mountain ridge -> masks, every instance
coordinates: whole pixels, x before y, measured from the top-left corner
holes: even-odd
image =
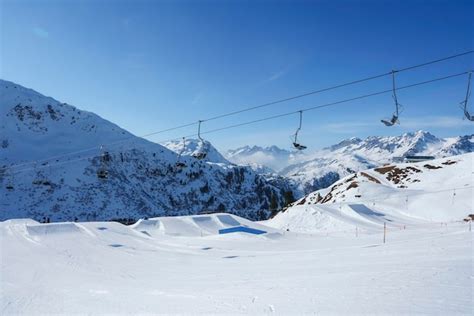
[[[290,159],[291,151],[286,151],[286,155],[273,158],[270,152],[259,146],[260,152],[255,150],[247,157],[245,151],[240,151],[231,155],[226,155],[228,160],[245,165],[251,165],[256,157],[264,157],[268,160],[278,160],[280,167],[276,173],[292,180],[303,195],[328,186],[338,179],[354,172],[374,167],[392,162],[396,158],[408,155],[431,155],[437,158],[462,154],[474,151],[474,135],[467,135],[455,137],[439,138],[428,132],[421,130],[397,136],[370,136],[364,139],[354,137],[343,140],[336,144],[316,151],[300,154],[297,161]]]
[[[197,160],[188,156],[182,156],[183,168],[175,167],[179,155],[165,147],[135,136],[116,125],[90,112],[83,111],[32,90],[8,81],[0,80],[0,112],[1,116],[0,133],[0,198],[0,220],[11,218],[28,217],[39,220],[47,217],[54,221],[75,220],[108,220],[116,218],[130,218],[135,219],[154,216],[196,214],[206,212],[224,211],[252,219],[260,219],[268,216],[272,202],[276,208],[286,204],[284,192],[291,189],[282,179],[268,180],[248,167],[237,166],[229,163],[215,163]],[[99,174],[102,169],[107,170],[107,178],[100,178]],[[14,167],[23,163],[27,165]]]

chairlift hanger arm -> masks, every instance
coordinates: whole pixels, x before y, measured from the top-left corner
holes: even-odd
[[[201,124],[203,121],[204,120],[199,120],[198,123],[198,136],[199,140],[203,142],[203,138],[201,136]]]
[[[468,81],[466,94],[464,102],[464,107],[466,110],[468,102],[471,93],[470,89],[471,83],[472,72],[471,70],[468,74]]]
[[[396,81],[395,74],[399,71],[395,70],[393,70],[391,71],[392,77],[392,82],[393,100],[394,98],[396,109],[395,114],[398,118],[399,112],[399,105],[398,98],[396,92],[397,88],[396,87]]]
[[[299,125],[296,131],[294,137],[295,135],[294,139],[294,143],[297,143],[297,139],[299,131],[301,130],[302,124],[302,115],[303,111],[301,109],[299,112],[298,110],[299,116]]]

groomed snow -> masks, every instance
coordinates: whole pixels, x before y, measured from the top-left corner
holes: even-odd
[[[356,238],[354,229],[339,233],[328,231],[311,234],[300,234],[272,229],[226,214],[143,220],[130,227],[111,222],[94,222],[42,224],[26,220],[11,220],[0,223],[1,240],[1,314],[61,314],[65,315],[78,314],[263,314],[299,315],[304,314],[438,314],[443,315],[472,314],[472,233],[468,231],[469,224],[461,222],[444,224],[431,222],[413,223],[404,228],[390,227],[387,234],[387,243],[382,244],[383,230],[374,227],[368,232],[361,230]],[[218,235],[217,230],[222,227],[231,227],[240,224],[270,232],[259,236],[241,233]]]

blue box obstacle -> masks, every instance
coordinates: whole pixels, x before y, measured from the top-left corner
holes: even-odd
[[[224,234],[238,232],[242,232],[246,233],[255,234],[257,235],[266,233],[266,231],[261,230],[247,227],[245,226],[238,226],[234,227],[222,229],[219,230],[219,234]]]

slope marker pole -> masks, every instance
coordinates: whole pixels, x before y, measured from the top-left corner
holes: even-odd
[[[386,239],[386,222],[384,222],[384,229],[383,242],[385,245]]]

